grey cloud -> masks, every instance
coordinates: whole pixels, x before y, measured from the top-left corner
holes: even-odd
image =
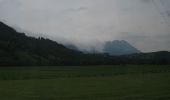
[[[64,11],[68,12],[81,11],[89,9],[86,7],[80,7],[78,8],[72,8],[64,10]]]
[[[143,51],[147,51],[143,48],[150,48],[151,51],[164,50],[169,50],[170,42],[170,34],[168,33],[166,33],[162,34],[162,33],[155,35],[149,35],[142,33],[128,33],[126,32],[122,34],[127,34],[127,35],[123,37],[123,36],[119,38],[122,39],[126,40],[130,43],[136,47]]]
[[[153,4],[152,0],[0,0],[0,20],[6,20],[7,24],[14,26],[21,31],[26,31],[28,35],[37,36],[35,37],[42,36],[47,37],[61,43],[72,43],[81,48],[84,49],[84,48],[89,49],[92,47],[94,47],[100,50],[103,42],[112,40],[123,39],[128,41],[143,51],[164,50],[170,50],[169,42],[170,38],[169,36],[170,32],[169,26],[170,24],[169,12],[170,10],[170,0],[155,0],[158,7]]]
[[[150,3],[154,0],[141,0],[141,2],[146,3]]]

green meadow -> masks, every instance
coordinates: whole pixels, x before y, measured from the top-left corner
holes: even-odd
[[[170,65],[114,65],[112,66],[55,66],[51,67],[46,66],[42,67],[0,67],[0,100],[170,100]]]

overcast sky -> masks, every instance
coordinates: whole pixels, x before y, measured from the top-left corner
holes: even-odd
[[[57,41],[62,43],[66,43],[70,42],[80,47],[91,47],[95,46],[99,47],[104,41],[117,40],[125,40],[136,47],[140,50],[146,52],[164,50],[170,50],[170,0],[0,0],[0,20],[3,21],[21,31],[25,31],[29,35],[39,36],[40,35]]]

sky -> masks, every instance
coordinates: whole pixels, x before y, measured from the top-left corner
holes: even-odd
[[[108,41],[119,40],[125,40],[140,50],[144,52],[150,52],[155,51],[166,50],[170,51],[170,0],[0,0],[0,20],[17,29],[17,31],[24,32],[28,35],[37,37],[42,36],[56,41],[60,43],[67,44],[73,44],[77,46],[82,49],[96,48],[100,51],[104,42]]]

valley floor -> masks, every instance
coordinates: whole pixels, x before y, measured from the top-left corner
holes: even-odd
[[[170,100],[170,65],[118,65],[114,66],[88,66],[54,67],[0,67],[0,100]]]

